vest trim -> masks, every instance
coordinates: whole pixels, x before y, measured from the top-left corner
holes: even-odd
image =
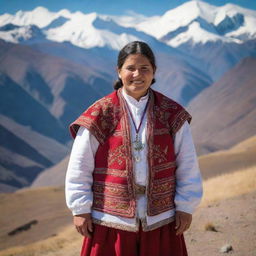
[[[142,230],[145,232],[151,231],[158,228],[168,224],[176,220],[174,216],[168,218],[157,222],[151,225],[147,225],[146,219],[145,218],[141,220],[137,219],[136,221],[136,225],[134,226],[135,227],[122,224],[112,222],[108,222],[104,221],[94,218],[92,218],[93,223],[96,224],[101,225],[112,228],[119,229],[126,231],[135,232],[139,231],[139,227],[141,222]]]

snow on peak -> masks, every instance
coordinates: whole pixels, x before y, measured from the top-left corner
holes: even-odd
[[[149,18],[145,16],[134,12],[133,11],[129,11],[125,14],[127,15],[120,16],[110,15],[100,15],[100,17],[102,20],[109,21],[113,21],[121,26],[126,27],[136,27],[136,25],[145,21]]]
[[[193,46],[194,45],[199,43],[204,44],[208,42],[209,41],[218,41],[231,42],[240,43],[242,42],[238,39],[232,38],[227,38],[223,36],[218,35],[211,33],[206,30],[202,29],[199,23],[195,21],[189,25],[189,26],[187,31],[179,34],[174,38],[166,42],[169,45],[173,47],[177,47],[184,43],[190,42]]]
[[[199,17],[200,17],[206,20],[210,23],[214,20],[216,10],[211,5],[204,2],[198,1],[189,1],[175,8],[168,11],[162,16],[156,16],[149,18],[137,26],[138,29],[147,33],[159,39],[169,33],[169,32],[177,30],[178,28],[187,26],[194,20]]]
[[[97,28],[94,22],[100,20],[102,24],[106,23],[113,22],[125,28],[134,28],[139,31],[146,33],[162,41],[171,46],[176,47],[187,42],[198,43],[202,43],[219,40],[227,42],[240,42],[256,37],[256,11],[243,8],[232,4],[228,4],[218,7],[199,0],[192,0],[166,12],[163,16],[157,16],[147,17],[143,15],[129,12],[122,16],[101,15],[94,13],[85,14],[79,11],[73,13],[66,9],[61,10],[57,12],[52,12],[43,7],[38,7],[31,11],[19,11],[14,15],[8,14],[0,15],[0,28],[7,24],[12,24],[18,26],[12,30],[4,29],[0,32],[0,38],[13,42],[18,42],[18,38],[29,39],[32,35],[29,26],[36,26],[41,29],[47,39],[58,42],[68,41],[77,46],[85,48],[98,47],[109,47],[118,50],[125,44],[132,40],[141,40],[134,35]],[[27,29],[20,29],[25,26]]]
[[[200,17],[208,21],[209,23],[213,21],[215,16],[216,10],[216,6],[211,5],[205,2],[200,1],[196,0],[192,0],[194,1],[189,1],[165,13],[164,16],[169,17],[174,17],[180,20],[182,20],[189,23],[194,19],[198,17]]]
[[[33,11],[32,9],[31,13],[43,15],[48,15],[49,12],[47,8],[40,6],[36,7]]]
[[[100,16],[96,13],[84,14],[80,12],[75,12],[77,13],[72,14],[69,21],[65,22],[61,27],[50,29],[46,32],[47,39],[54,41],[61,42],[69,41],[74,45],[84,48],[103,47],[109,47],[113,49],[118,50],[126,44],[132,40],[139,40],[138,38],[132,35],[128,35],[124,33],[119,35],[106,30],[102,30],[94,28],[93,22]]]
[[[46,8],[40,6],[31,11],[25,11],[19,10],[15,15],[1,16],[0,17],[0,26],[3,26],[10,23],[15,25],[22,26],[35,25],[39,27],[40,28],[42,28],[46,26],[52,22],[52,21],[60,16],[60,15],[61,14],[48,11]]]
[[[28,26],[17,27],[13,29],[10,31],[0,31],[0,38],[8,42],[14,43],[18,43],[29,40],[30,39],[35,35],[36,36],[43,36],[40,30],[36,28],[32,25],[28,25]]]
[[[194,1],[189,1],[175,8],[168,11],[163,16],[158,16],[150,17],[144,21],[136,25],[136,30],[137,29],[153,36],[159,40],[163,41],[167,40],[168,44],[174,47],[177,47],[182,44],[187,42],[202,43],[209,41],[213,41],[220,40],[224,41],[241,42],[241,39],[248,40],[256,37],[256,11],[250,10],[231,4],[227,4],[223,6],[217,7],[201,1],[193,0]]]
[[[70,11],[66,9],[64,9],[60,10],[57,14],[57,16],[61,16],[66,18],[70,18],[71,16],[71,12]]]
[[[31,26],[36,26],[41,29],[48,40],[59,42],[63,42],[67,41],[79,47],[85,48],[100,47],[108,47],[119,51],[124,45],[133,40],[140,40],[135,36],[124,33],[118,34],[113,33],[113,32],[101,29],[96,29],[93,24],[97,18],[105,20],[101,17],[96,12],[85,14],[79,11],[72,13],[65,9],[56,12],[51,12],[43,7],[38,7],[31,11],[19,11],[14,15],[7,14],[0,16],[0,28],[7,24],[13,24],[18,26],[18,27],[9,31],[0,31],[0,37],[6,41],[15,43],[19,43],[21,41],[29,40],[33,35],[33,31],[31,31]]]

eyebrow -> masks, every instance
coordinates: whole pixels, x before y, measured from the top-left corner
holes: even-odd
[[[139,66],[144,67],[149,67],[151,65],[147,64],[142,64]],[[129,64],[131,65],[127,65],[127,67],[132,67],[136,65]]]

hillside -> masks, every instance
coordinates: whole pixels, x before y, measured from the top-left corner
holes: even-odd
[[[57,164],[41,172],[31,185],[31,187],[35,187],[54,186],[64,186],[65,182],[65,176],[68,164],[69,159],[69,155],[66,157],[61,161]]]
[[[66,225],[70,225],[72,219],[70,214],[65,205],[64,194],[63,188],[43,188],[38,189],[24,189],[11,194],[0,194],[1,208],[1,217],[0,221],[1,225],[0,238],[0,250],[17,245],[25,245],[56,236],[58,234],[64,229]],[[18,233],[10,237],[8,233],[20,226],[32,221],[35,220],[39,223],[35,224],[27,231]]]
[[[4,153],[0,157],[0,183],[18,188],[30,185],[35,178],[42,170],[51,166],[59,162],[67,153],[69,148],[67,144],[70,139],[67,127],[69,123],[94,101],[112,90],[109,78],[98,73],[91,68],[81,66],[59,57],[49,55],[35,50],[27,46],[21,45],[16,45],[0,41],[0,121],[1,137],[0,135],[1,148]],[[0,191],[4,191],[5,186],[2,186]],[[102,90],[97,90],[100,86]]]
[[[199,164],[202,175],[205,180],[222,174],[223,173],[231,173],[235,171],[256,166],[256,136],[253,136],[231,148],[231,149],[219,151],[198,157]]]
[[[194,215],[192,227],[185,235],[190,255],[196,255],[200,256],[209,255],[217,255],[221,247],[227,243],[232,245],[233,249],[232,255],[237,256],[253,256],[256,248],[254,242],[256,238],[255,229],[256,206],[254,202],[256,198],[256,166],[223,175],[204,181],[204,197],[201,205]],[[63,188],[57,188],[50,187],[42,189],[31,189],[23,190],[10,194],[0,194],[0,202],[3,207],[0,222],[3,227],[0,231],[0,256],[59,256],[64,255],[74,256],[78,255],[81,247],[82,238],[74,229],[70,212],[66,208],[64,202],[64,193]],[[13,229],[32,221],[38,221],[27,230],[19,232],[12,236],[7,236]],[[209,231],[208,226],[214,227],[215,231]],[[218,193],[216,193],[216,187],[218,187]]]
[[[256,58],[247,58],[242,61],[234,68],[226,73],[219,81],[206,89],[191,102],[188,108],[193,117],[192,126],[193,135],[197,150],[200,155],[215,151],[222,149],[227,149],[239,142],[246,139],[251,136],[255,135],[256,131],[256,92],[255,88],[256,80]]]

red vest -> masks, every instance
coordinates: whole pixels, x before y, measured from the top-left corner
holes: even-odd
[[[79,126],[85,126],[96,137],[100,144],[96,153],[95,160],[95,168],[93,174],[93,209],[115,215],[131,218],[135,217],[136,205],[135,182],[133,170],[133,166],[129,117],[125,106],[125,102],[120,89],[96,102],[83,113],[76,121],[71,124],[70,129],[72,136],[75,137]],[[163,95],[150,89],[149,94],[149,103],[147,113],[147,131],[149,176],[148,185],[146,190],[147,196],[147,215],[153,216],[174,208],[175,184],[175,173],[176,169],[173,136],[187,119],[190,123],[191,117],[185,109],[177,103]]]

